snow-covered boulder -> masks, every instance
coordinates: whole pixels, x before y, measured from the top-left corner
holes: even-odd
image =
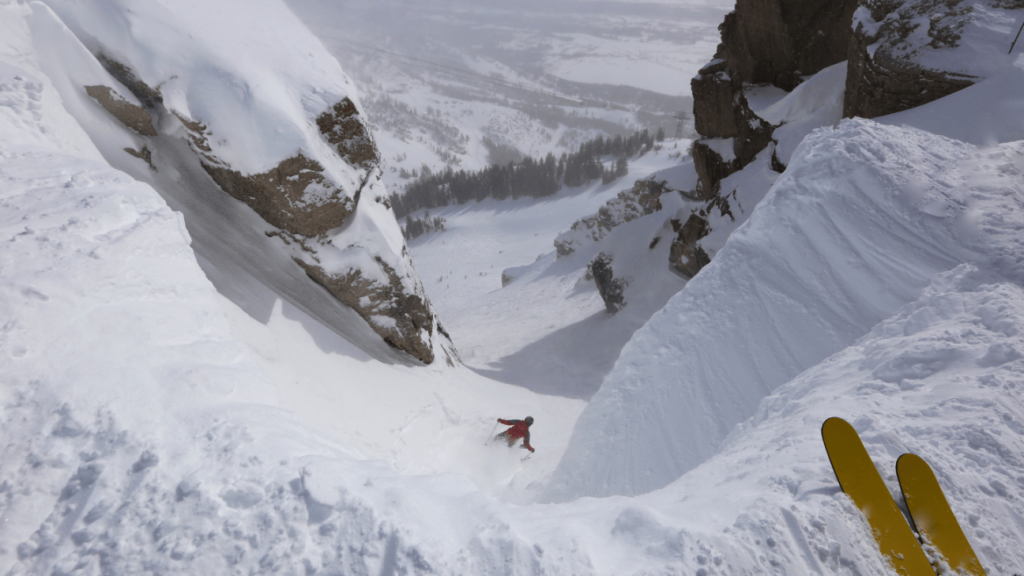
[[[752,416],[760,400],[778,386],[851,343],[903,305],[914,300],[935,276],[964,262],[997,265],[1004,277],[1021,278],[1020,262],[1011,256],[1024,242],[1016,230],[1024,218],[1020,197],[1020,169],[1013,146],[990,152],[913,129],[892,127],[855,119],[814,133],[797,148],[793,161],[743,227],[734,232],[712,262],[639,331],[624,348],[614,368],[576,424],[570,445],[547,489],[548,500],[564,500],[586,495],[638,494],[664,486],[712,455],[735,425]],[[1015,177],[974,180],[979,166],[1000,162]]]
[[[359,314],[383,340],[428,364],[439,354],[452,362],[455,357],[450,342],[436,330],[436,317],[418,279],[380,179],[379,154],[359,110],[358,94],[340,66],[282,3],[275,0],[252,2],[144,2],[133,0],[87,3],[58,0],[47,4],[31,3],[34,41],[69,108],[113,165],[130,169],[141,157],[157,172],[175,172],[188,176],[132,174],[150,180],[158,190],[168,193],[161,179],[215,182],[220,189],[250,207],[270,227],[261,231],[237,222],[223,223],[277,239],[277,252],[288,254],[314,280]],[[107,113],[130,130],[130,135],[112,135],[117,130],[98,116]],[[181,156],[178,142],[187,142],[192,158]],[[254,277],[261,278],[260,264],[250,267]],[[67,63],[73,59],[82,65],[72,68]]]

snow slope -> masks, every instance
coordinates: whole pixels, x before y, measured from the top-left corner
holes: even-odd
[[[548,198],[475,202],[433,210],[430,215],[446,218],[446,231],[414,238],[409,246],[428,293],[466,364],[485,376],[547,394],[586,399],[592,396],[630,335],[683,286],[683,280],[669,271],[667,253],[671,239],[662,227],[683,201],[678,194],[663,199],[664,208],[633,227],[630,237],[637,240],[638,254],[652,263],[652,279],[637,275],[637,286],[652,288],[651,293],[637,292],[636,305],[614,317],[609,315],[593,281],[584,279],[587,265],[596,254],[620,242],[625,236],[608,239],[566,259],[556,259],[554,240],[578,219],[592,214],[639,178],[660,174],[678,163],[689,141],[667,140],[656,150],[629,160],[629,174],[607,185],[596,181],[577,188],[565,189]],[[656,252],[647,249],[653,238],[659,235],[665,239]],[[516,278],[503,287],[502,274],[507,271]]]
[[[555,399],[541,402],[528,391],[487,382],[467,370],[415,369],[376,362],[314,319],[281,302],[265,326],[217,294],[197,264],[181,215],[170,210],[153,188],[107,166],[80,127],[62,107],[54,85],[33,65],[34,54],[27,51],[19,64],[6,60],[0,69],[0,177],[4,182],[0,298],[4,322],[0,348],[3,457],[0,461],[0,571],[13,574],[161,572],[186,574],[279,568],[291,573],[321,569],[377,573],[432,563],[446,573],[483,572],[504,561],[500,546],[518,541],[493,520],[494,494],[524,492],[539,472],[554,466],[580,403]],[[529,411],[538,417],[536,468],[524,471],[517,452],[483,447],[496,413],[511,417]],[[439,550],[433,515],[414,520],[418,508],[438,506],[452,516]],[[31,7],[0,6],[5,27],[32,16]],[[413,501],[400,512],[397,525],[391,518],[396,488]],[[455,553],[476,537],[478,553],[458,560]],[[460,527],[491,524],[496,535]],[[441,474],[425,480],[415,474],[461,471],[467,475]],[[29,28],[10,26],[27,37]],[[353,499],[353,487],[367,491]],[[396,398],[384,404],[378,394]]]
[[[983,153],[966,143],[852,119],[836,130],[820,129],[798,147],[792,163],[746,223],[732,235],[715,259],[634,336],[578,422],[568,449],[546,492],[547,499],[566,500],[584,495],[639,494],[665,485],[710,457],[735,425],[752,416],[761,398],[796,375],[848,345],[901,306],[916,299],[935,276],[964,262],[986,263],[1003,258],[1013,267],[1011,254],[1021,240],[1013,230],[1023,216],[1012,199],[1022,183],[1011,151],[997,178],[973,185],[972,174],[988,165]],[[984,200],[1006,196],[1009,204],[1003,213],[987,212]]]
[[[567,437],[583,402],[539,395],[482,378],[470,370],[385,364],[272,292],[265,317],[255,317],[215,290],[198,265],[182,220],[152,187],[109,167],[74,116],[31,45],[34,5],[0,3],[0,122],[0,315],[0,571],[11,574],[549,574],[882,574],[887,572],[861,514],[839,490],[817,433],[823,419],[838,413],[854,423],[891,488],[896,455],[911,449],[929,460],[989,574],[1011,574],[1024,564],[1024,461],[1024,298],[1021,247],[1024,146],[1018,141],[982,148],[907,128],[860,120],[816,132],[796,150],[790,168],[706,269],[632,340],[608,382],[615,382],[628,362],[647,370],[659,358],[664,369],[695,344],[721,361],[711,368],[743,370],[760,345],[816,346],[802,334],[827,325],[864,329],[750,408],[749,419],[733,428],[719,412],[724,441],[714,454],[663,487],[635,497],[581,498],[558,504],[533,504],[564,447],[579,448]],[[521,451],[485,448],[495,417],[526,413],[536,416],[535,455],[520,463]],[[700,309],[686,319],[706,328],[699,336],[724,344],[712,351],[697,337],[669,350],[688,324],[669,322],[692,291],[720,287],[703,302],[729,312],[732,339]],[[646,436],[652,444],[686,424],[673,417]],[[802,305],[810,306],[822,323],[793,327]],[[507,210],[539,215],[545,205],[509,204]],[[595,196],[551,200],[600,206],[606,198]],[[647,399],[636,395],[620,407],[623,413],[643,407]],[[220,269],[227,283],[244,288],[245,278]],[[502,210],[491,204],[477,214],[482,220]],[[505,232],[525,252],[534,244]],[[781,342],[772,325],[794,340]]]

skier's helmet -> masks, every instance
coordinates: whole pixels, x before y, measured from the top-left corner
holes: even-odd
[[[529,426],[530,424],[531,426],[534,421],[533,417],[531,416],[527,416],[524,421]]]

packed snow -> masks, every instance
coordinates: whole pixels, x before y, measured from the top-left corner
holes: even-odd
[[[824,418],[839,415],[852,422],[895,496],[895,458],[911,450],[931,463],[967,536],[989,574],[1014,574],[1024,565],[1024,269],[1024,150],[1018,125],[990,111],[1017,111],[1024,60],[1014,60],[974,87],[916,110],[876,121],[848,120],[801,138],[783,175],[770,171],[770,150],[728,184],[748,200],[740,227],[713,239],[714,260],[688,283],[667,270],[618,314],[609,317],[592,285],[578,280],[586,257],[609,249],[644,273],[658,268],[665,246],[647,244],[674,214],[690,209],[683,196],[664,198],[664,210],[621,225],[569,258],[554,259],[553,240],[577,219],[594,213],[629,183],[566,190],[549,199],[488,202],[443,209],[450,228],[412,243],[417,268],[470,367],[416,366],[371,339],[360,319],[304,290],[252,211],[211,186],[197,186],[169,143],[158,173],[119,149],[138,142],[71,87],[106,72],[90,63],[90,35],[62,22],[80,4],[0,1],[0,293],[0,518],[0,572],[7,574],[493,574],[884,574],[888,571],[859,509],[840,491],[817,433]],[[194,65],[213,52],[186,39],[205,30],[202,14],[257,11],[288,24],[251,47],[296,78],[273,86],[318,102],[313,64],[292,63],[275,45],[302,46],[313,38],[280,2],[196,4],[166,47],[154,39],[147,57],[155,72],[181,48]],[[790,95],[765,94],[762,101],[788,123],[812,114],[833,122],[836,83],[823,77]],[[631,162],[630,181],[653,173],[682,187],[694,176],[667,145]],[[490,444],[499,417],[519,418],[534,415],[533,454]],[[566,349],[588,352],[592,367],[568,367],[554,361]],[[547,379],[509,359],[533,346]],[[225,33],[218,54],[246,52]],[[117,28],[96,4],[92,25]],[[523,272],[502,289],[501,271],[514,266]],[[158,2],[135,15],[151,26]],[[180,87],[203,81],[201,76],[176,79]],[[266,94],[250,83],[255,103]]]

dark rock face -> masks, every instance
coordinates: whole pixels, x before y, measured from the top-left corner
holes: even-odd
[[[360,117],[354,104],[349,98],[345,98],[323,113],[317,119],[317,124],[320,131],[332,145],[336,146],[339,155],[351,165],[369,170],[380,164],[380,154],[369,132]]]
[[[724,160],[721,155],[709,146],[704,138],[695,142],[692,149],[692,154],[698,177],[697,195],[701,199],[707,199],[715,193],[719,181],[742,168],[740,162],[735,159],[728,161]]]
[[[609,313],[614,313],[625,307],[627,303],[624,297],[625,290],[628,286],[628,281],[620,278],[615,278],[612,266],[612,257],[602,252],[590,264],[589,269]]]
[[[735,11],[727,15],[720,27],[722,41],[713,60],[691,81],[696,131],[705,138],[694,143],[693,158],[699,175],[698,196],[707,200],[717,194],[719,181],[745,166],[772,141],[774,127],[753,113],[743,93],[745,84],[770,84],[791,92],[803,78],[846,59],[851,34],[849,28],[858,0],[737,0]],[[701,141],[716,138],[733,138],[733,159],[725,160]]]
[[[295,260],[313,280],[317,281],[342,302],[355,310],[391,346],[407,352],[427,364],[433,363],[434,357],[431,340],[434,334],[434,316],[427,301],[416,294],[409,294],[403,289],[401,280],[394,270],[378,257],[377,262],[389,277],[389,284],[384,284],[365,278],[359,270],[353,270],[343,275],[333,275],[326,272],[320,267],[307,264],[299,259]],[[427,338],[420,337],[423,330],[428,334]]]
[[[710,258],[704,249],[700,246],[699,241],[710,233],[710,227],[707,219],[692,213],[685,223],[681,224],[679,220],[672,220],[673,230],[678,234],[670,249],[669,259],[673,268],[689,279],[696,275],[700,270],[710,262]]]
[[[714,138],[728,138],[737,136],[738,132],[733,109],[733,99],[734,89],[727,61],[717,58],[701,69],[697,77],[690,81],[694,104],[693,111],[696,131],[703,136]]]
[[[725,60],[733,73],[749,83],[769,83],[791,92],[801,81],[801,76],[806,76],[846,59],[851,17],[858,3],[851,0],[737,0],[735,10],[727,16],[721,26],[722,40],[717,57]]]
[[[870,11],[872,20],[881,24],[873,34],[861,22],[853,32],[849,45],[848,58],[849,63],[844,104],[844,117],[873,118],[926,104],[972,85],[978,78],[953,72],[925,69],[915,62],[913,47],[908,46],[908,37],[915,32],[920,20],[938,11],[942,12],[942,18],[928,18],[928,46],[932,48],[952,48],[960,44],[960,32],[973,12],[973,6],[954,0],[935,0],[901,3],[868,0],[865,4]],[[873,54],[867,48],[876,44]]]
[[[505,271],[503,271],[501,276],[502,288],[514,281],[515,277],[509,274]]]
[[[741,90],[736,96],[734,107],[739,131],[734,148],[737,160],[741,166],[745,166],[755,159],[757,154],[773,141],[772,136],[775,127],[759,117],[750,109],[747,99]]]
[[[123,124],[134,131],[145,136],[156,136],[157,133],[153,126],[151,117],[144,109],[131,103],[111,88],[106,86],[85,86],[86,93],[93,98],[111,114]]]

